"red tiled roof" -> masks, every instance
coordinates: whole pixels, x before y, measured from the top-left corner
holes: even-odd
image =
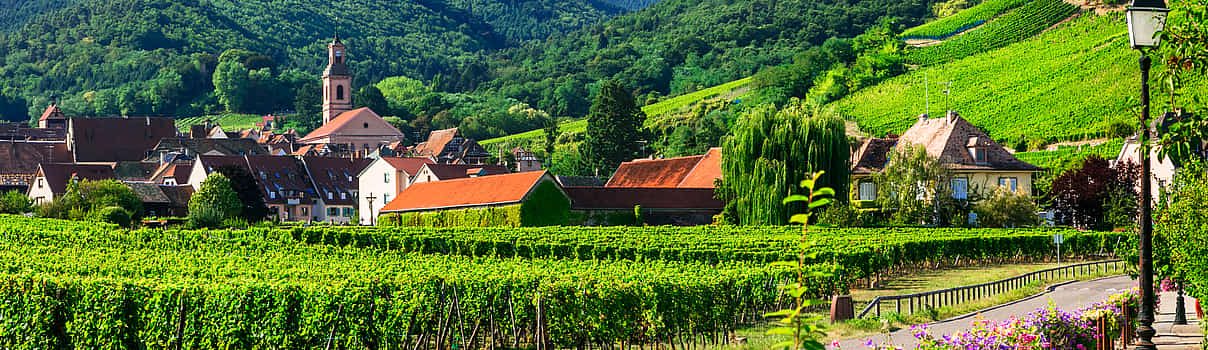
[[[427,140],[418,144],[412,149],[414,154],[421,156],[440,156],[445,150],[448,143],[459,134],[458,128],[446,129],[431,131]]]
[[[329,122],[316,129],[301,139],[302,142],[306,142],[336,134],[349,123],[355,120],[372,120],[374,125],[368,125],[375,130],[380,130],[391,135],[404,136],[401,132],[385,121],[378,115],[367,107],[363,107],[349,111],[343,112]]]
[[[76,162],[138,161],[144,159],[147,151],[153,149],[161,139],[176,136],[177,129],[172,118],[159,118],[141,117],[139,118],[71,118],[69,122]]]
[[[48,163],[63,163],[72,161],[71,153],[67,152],[65,142],[6,142],[0,142],[0,175],[8,175],[15,176],[9,180],[20,178],[22,183],[27,183],[35,177],[39,164]]]
[[[709,150],[677,186],[681,188],[714,188],[714,180],[722,178],[721,159],[721,147],[716,147]]]
[[[150,177],[151,182],[162,183],[164,178],[170,177],[174,178],[177,183],[183,183],[188,180],[193,166],[192,162],[184,163],[173,162],[161,165],[159,169]]]
[[[496,175],[509,173],[509,170],[505,167],[497,165],[481,165],[459,164],[424,164],[440,181],[455,179],[468,178],[471,174],[467,172],[468,170],[478,168],[485,172],[485,175]]]
[[[719,210],[724,207],[724,202],[714,198],[714,191],[710,188],[650,188],[628,187],[565,187],[565,191],[572,202],[572,209],[631,209],[640,204],[643,209],[700,209]]]
[[[542,181],[554,181],[546,171],[530,172],[421,183],[412,184],[400,193],[380,211],[384,212],[403,212],[494,205],[502,205],[519,203]]]
[[[115,173],[112,167],[108,165],[75,164],[69,163],[45,163],[40,165],[41,173],[45,178],[53,193],[57,195],[65,193],[70,180],[74,178],[80,180],[93,180],[91,181],[114,179],[116,178]]]
[[[955,170],[1004,170],[1027,171],[1043,171],[1044,169],[1018,159],[981,130],[954,113],[948,116],[930,119],[920,118],[913,126],[900,136],[896,148],[920,145],[924,147],[929,155],[937,158],[944,164]],[[980,164],[975,161],[970,154],[968,147],[971,143],[984,148],[986,161]]]
[[[426,164],[434,164],[436,163],[427,157],[382,157],[381,159],[386,162],[397,170],[403,171],[412,176],[418,173],[421,168]]]
[[[897,142],[896,138],[885,139],[877,138],[870,138],[860,144],[857,150],[852,153],[851,170],[852,174],[868,174],[881,171],[886,165],[889,159],[889,152]]]
[[[704,156],[699,155],[674,158],[650,160],[638,160],[622,163],[607,183],[605,187],[677,187],[700,161]]]
[[[44,113],[40,116],[39,121],[44,121],[50,119],[66,119],[64,114],[57,105],[53,104],[48,106]]]

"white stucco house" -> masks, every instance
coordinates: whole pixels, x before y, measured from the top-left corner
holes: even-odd
[[[361,225],[370,225],[374,223],[373,219],[387,203],[396,198],[399,193],[410,185],[414,176],[427,164],[436,164],[430,157],[380,157],[372,162],[362,171],[357,175],[358,181],[359,197],[358,201],[359,221]],[[371,206],[368,199],[371,195],[374,199]]]

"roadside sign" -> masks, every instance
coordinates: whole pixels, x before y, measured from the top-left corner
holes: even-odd
[[[1061,234],[1054,234],[1053,239],[1053,243],[1055,244],[1059,244],[1063,243],[1064,239],[1063,235]]]

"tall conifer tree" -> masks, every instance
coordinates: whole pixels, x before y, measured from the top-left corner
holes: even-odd
[[[647,116],[636,105],[632,95],[618,80],[611,80],[603,83],[598,94],[591,107],[588,119],[587,134],[582,150],[585,160],[601,175],[611,174],[622,162],[638,157],[642,145],[638,142],[643,139],[643,125]]]

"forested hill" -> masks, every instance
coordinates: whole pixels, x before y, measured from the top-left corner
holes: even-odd
[[[82,0],[0,0],[0,31],[5,31],[21,27],[31,19],[41,14],[61,9],[80,2]]]
[[[927,0],[858,0],[831,2],[795,0],[666,0],[651,6],[563,36],[554,36],[544,43],[503,50],[495,55],[496,80],[485,84],[482,88],[524,101],[556,115],[565,116],[583,115],[590,84],[603,79],[618,78],[640,93],[678,94],[731,81],[751,75],[765,67],[791,62],[793,56],[832,37],[854,37],[887,17],[897,17],[898,25],[907,27],[919,24],[929,13]]]
[[[271,67],[275,73],[291,68],[316,75],[325,66],[326,44],[337,29],[345,39],[358,85],[369,84],[386,77],[402,75],[430,79],[437,75],[457,76],[471,64],[483,61],[482,53],[603,21],[625,10],[598,0],[289,0],[39,0],[10,4],[11,0],[5,0],[4,18],[10,24],[25,19],[23,26],[0,32],[0,91],[6,96],[24,98],[30,106],[45,105],[45,96],[55,93],[68,99],[81,97],[85,92],[128,87],[139,93],[152,88],[190,90],[188,84],[208,85],[190,80],[208,80],[213,67],[194,55],[200,54],[217,56],[230,49],[246,50],[245,58],[262,54],[270,60],[249,68]],[[180,107],[206,91],[174,91],[147,97]],[[191,78],[192,70],[179,68],[192,63],[204,76]],[[175,108],[157,108],[149,113],[178,114]],[[167,75],[169,82],[152,87],[144,86]]]

